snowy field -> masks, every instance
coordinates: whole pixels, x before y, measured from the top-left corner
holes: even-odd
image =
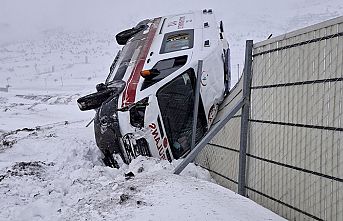
[[[95,144],[92,126],[86,128],[85,125],[92,119],[94,112],[80,112],[76,104],[76,98],[95,91],[95,85],[104,81],[111,63],[118,49],[114,41],[114,34],[121,29],[133,26],[146,15],[136,7],[137,16],[130,14],[125,17],[122,11],[118,11],[121,20],[114,17],[115,23],[104,28],[76,30],[69,27],[62,27],[39,28],[39,35],[31,33],[27,35],[18,34],[17,22],[10,22],[16,13],[0,12],[0,32],[5,34],[0,36],[0,220],[179,220],[284,220],[278,216],[253,202],[215,184],[207,172],[193,165],[189,166],[180,177],[171,173],[178,162],[171,163],[142,157],[135,160],[129,165],[123,165],[119,170],[106,167],[101,163],[101,154]],[[226,33],[231,45],[233,59],[233,72],[238,71],[234,65],[242,64],[245,39],[264,40],[270,33],[276,35],[343,14],[343,8],[339,0],[330,0],[325,3],[314,0],[293,1],[281,12],[270,9],[258,14],[251,5],[249,13],[244,14],[243,6],[238,6],[240,11],[231,13],[220,6],[227,1],[213,2],[214,8],[218,18],[224,20]],[[160,2],[156,7],[161,9],[150,14],[154,16],[185,11],[180,7],[162,7]],[[199,1],[198,7],[209,8],[207,1]],[[194,2],[189,1],[184,3],[187,10],[193,8]],[[4,8],[15,9],[15,5],[5,4]],[[19,8],[17,13],[22,13],[25,20],[25,10]],[[7,84],[10,85],[8,93],[2,92]],[[148,12],[152,10],[143,6],[142,10]],[[21,25],[21,31],[25,31],[29,28]],[[104,17],[109,20],[108,13],[104,13]],[[238,79],[235,73],[233,79]]]
[[[85,125],[92,119],[94,112],[80,113],[75,101],[80,95],[94,91],[94,85],[104,79],[116,47],[110,44],[106,35],[86,32],[78,34],[72,34],[61,32],[48,32],[46,38],[33,42],[20,42],[1,46],[1,81],[10,84],[9,93],[0,93],[0,196],[0,220],[281,220],[281,218],[257,204],[211,182],[208,172],[191,165],[181,176],[173,175],[173,170],[178,162],[161,161],[142,157],[137,159],[128,166],[124,165],[118,170],[106,167],[102,164],[100,151],[96,147],[92,127],[86,128]],[[124,176],[132,172],[134,176]]]

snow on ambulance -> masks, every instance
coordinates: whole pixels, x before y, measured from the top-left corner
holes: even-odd
[[[198,121],[196,129],[196,143],[200,141],[210,127],[218,107],[228,92],[230,85],[230,55],[229,46],[223,32],[223,22],[217,24],[213,11],[209,10],[198,11],[144,20],[135,27],[116,34],[117,43],[125,46],[118,52],[110,69],[110,73],[105,82],[97,85],[97,92],[78,99],[78,104],[81,110],[96,109],[94,124],[96,143],[105,156],[104,163],[109,166],[118,167],[118,163],[112,155],[119,154],[124,162],[128,163],[134,158],[139,155],[151,156],[169,160],[177,159],[189,154],[191,144],[196,75],[198,68],[198,60],[203,60],[198,113]]]

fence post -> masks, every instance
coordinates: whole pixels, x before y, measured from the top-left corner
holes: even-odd
[[[253,40],[247,40],[246,43],[245,58],[243,82],[243,92],[244,104],[242,108],[241,122],[240,141],[239,167],[238,182],[238,193],[243,196],[246,196],[246,157],[246,153],[248,142],[249,121],[250,105],[250,93],[252,66],[252,54]]]
[[[195,93],[195,97],[193,113],[193,122],[192,133],[191,146],[191,150],[194,149],[196,140],[197,121],[198,115],[198,110],[200,93],[200,89],[202,72],[203,60],[198,60],[198,67],[196,79]]]

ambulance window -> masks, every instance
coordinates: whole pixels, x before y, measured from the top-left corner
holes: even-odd
[[[144,79],[141,89],[141,91],[160,81],[174,72],[179,69],[184,65],[186,64],[187,60],[187,56],[186,55],[173,58],[162,60],[157,62],[152,69],[156,69],[159,73],[158,75],[152,78],[148,79]]]
[[[160,89],[157,94],[158,103],[162,117],[163,123],[171,148],[173,156],[177,159],[187,152],[190,148],[192,134],[193,116],[195,75],[193,69],[190,69],[182,74]],[[196,142],[199,142],[206,132],[207,123],[204,111],[203,105],[200,98],[199,107],[198,120],[196,132]]]
[[[189,49],[194,47],[193,46],[194,32],[193,30],[181,30],[183,31],[178,31],[165,34],[160,52],[160,54]]]

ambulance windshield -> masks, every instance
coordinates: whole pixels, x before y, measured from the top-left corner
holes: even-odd
[[[178,158],[185,154],[190,148],[192,134],[194,99],[194,91],[195,77],[193,69],[190,69],[160,89],[157,93],[157,97],[162,117],[163,122],[168,139],[171,145],[171,149],[174,157]],[[196,132],[196,142],[199,141],[206,131],[207,123],[202,102],[200,102],[199,107],[198,120]]]

